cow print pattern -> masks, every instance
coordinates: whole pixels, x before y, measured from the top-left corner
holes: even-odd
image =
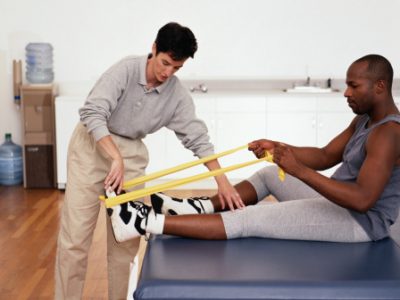
[[[188,198],[188,202],[197,212],[199,214],[205,213],[205,210],[203,205],[200,200],[205,200],[198,197],[191,197],[193,198]]]
[[[138,201],[130,201],[107,209],[107,212],[110,218],[112,226],[115,239],[119,242],[125,241],[145,234],[145,224],[147,220],[147,217],[152,207],[146,205],[142,202]]]
[[[193,197],[185,199],[181,199],[164,195],[162,192],[158,194],[151,194],[151,200],[152,206],[154,210],[157,214],[176,215],[183,214],[205,214],[205,209],[201,200],[209,200],[209,197]],[[172,207],[180,207],[181,214],[179,213]],[[186,212],[182,214],[182,210]]]

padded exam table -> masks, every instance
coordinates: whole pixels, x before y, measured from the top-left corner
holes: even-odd
[[[208,241],[162,236],[150,238],[143,263],[142,270],[134,296],[135,300],[146,299],[372,299],[400,299],[400,247],[393,239],[389,238],[376,242],[356,243],[337,243],[248,238],[223,241]]]

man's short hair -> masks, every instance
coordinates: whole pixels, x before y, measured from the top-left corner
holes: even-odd
[[[372,81],[384,80],[387,84],[387,88],[389,92],[391,92],[393,79],[393,69],[390,62],[384,57],[380,55],[376,54],[370,54],[360,58],[355,61],[355,63],[360,62],[367,62],[368,64],[367,70]]]
[[[181,60],[185,59],[189,57],[193,58],[194,54],[197,50],[197,42],[195,37],[193,33],[190,29],[179,24],[174,22],[170,22],[165,25],[159,29],[155,42],[156,46],[156,55],[160,52],[168,53],[175,60]]]

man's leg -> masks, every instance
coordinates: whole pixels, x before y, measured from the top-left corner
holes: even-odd
[[[153,209],[138,202],[133,205],[127,205],[129,210],[135,215],[135,211],[140,211],[139,217],[137,222],[132,222],[127,226],[120,221],[119,218],[114,218],[116,228],[121,229],[121,238],[136,236],[142,234],[146,231],[150,233],[157,234],[164,233],[181,236],[204,239],[226,239],[227,237],[223,220],[219,214],[196,216],[193,214],[206,214],[221,210],[218,194],[210,198],[206,197],[196,197],[185,199],[174,198],[161,194],[151,196]],[[243,181],[234,186],[238,192],[246,206],[255,204],[269,195],[275,195],[286,201],[295,199],[295,195],[310,195],[314,196],[319,194],[292,176],[288,176],[284,182],[280,181],[277,175],[279,170],[275,166],[263,168],[248,180]],[[208,211],[204,208],[210,207],[208,203],[212,203],[213,211]],[[247,207],[241,210],[236,210],[233,214],[237,211],[246,211]],[[239,222],[238,226],[242,227],[244,225]],[[165,213],[166,217],[161,216]]]
[[[165,216],[154,212],[150,207],[137,201],[137,206],[132,210],[137,226],[127,226],[133,236],[138,236],[146,233],[157,234],[165,234],[202,239],[229,239],[250,237],[323,241],[342,242],[363,242],[371,240],[363,229],[351,215],[348,210],[333,203],[324,198],[316,198],[274,203],[266,205],[259,205],[249,206],[239,210],[224,212],[220,214],[201,215],[185,215]]]
[[[324,198],[300,199],[294,201],[289,201],[274,203],[266,205],[247,206],[244,210],[237,210],[233,212],[225,212],[221,214],[227,238],[229,239],[245,237],[259,237],[283,239],[309,240],[320,241],[345,242],[361,242],[370,241],[370,239],[364,230],[352,216],[348,210]]]
[[[126,299],[126,297],[129,281],[130,265],[139,248],[139,237],[134,238],[121,243],[116,242],[108,215],[107,218],[107,253],[108,269],[109,291],[109,300]],[[132,140],[113,135],[113,140],[118,147],[124,160],[125,171],[124,178],[125,181],[144,175],[144,171],[148,163],[148,153],[144,144],[139,140]],[[143,184],[133,188],[138,189],[143,188]]]
[[[207,215],[192,215],[170,216],[165,216],[165,219],[163,228],[162,233],[184,237],[194,238],[198,239],[217,240],[223,240],[227,239],[227,237],[224,225],[223,220],[220,214],[209,214]],[[157,232],[151,232],[151,229],[149,233],[157,234]]]
[[[280,202],[300,199],[313,198],[321,197],[321,195],[313,189],[298,179],[288,174],[286,174],[284,181],[281,181],[278,176],[278,166],[273,165],[261,169],[251,176],[248,180],[254,188],[257,194],[257,198],[259,201],[270,195],[274,196]]]
[[[137,227],[129,226],[124,227],[133,235],[139,235],[146,231],[155,234],[163,233],[188,237],[207,239],[220,239],[253,236],[298,239],[342,241],[364,241],[370,239],[347,210],[323,198],[315,191],[294,177],[287,175],[285,181],[281,182],[278,178],[276,166],[272,166],[260,170],[247,181],[239,183],[236,187],[246,205],[254,204],[268,195],[274,195],[281,203],[259,206],[250,206],[240,210],[214,215],[163,216],[150,207],[139,205],[131,211],[142,211]],[[220,209],[217,197],[210,198],[216,211]],[[171,199],[179,203],[180,199]],[[116,224],[117,228],[125,224]]]
[[[205,196],[185,198],[182,199],[170,196],[160,193],[151,195],[151,204],[156,213],[160,214],[169,215],[203,214],[210,214],[216,212],[222,211],[221,204],[217,195],[210,197]],[[247,181],[242,181],[234,186],[241,197],[245,205],[251,205],[257,203],[257,194],[252,184]],[[229,209],[227,206],[225,210]]]
[[[293,176],[287,175],[285,180],[281,181],[278,176],[278,168],[275,166],[268,166],[260,170],[248,179],[238,183],[235,187],[246,206],[255,204],[266,197],[272,194],[279,201],[285,201],[299,199],[319,197],[320,195],[314,190]],[[151,195],[152,206],[156,213],[168,215],[203,214],[208,214],[222,211],[220,202],[217,195],[210,197],[201,196],[182,199],[171,197],[164,194],[160,193]],[[228,210],[229,208],[224,209]]]
[[[363,229],[351,215],[348,210],[333,203],[324,198],[315,198],[281,202],[265,205],[259,205],[249,206],[239,210],[224,212],[220,214],[181,215],[167,216],[155,213],[153,209],[140,202],[136,202],[132,210],[134,222],[126,227],[126,231],[130,231],[131,237],[142,235],[146,233],[157,234],[166,234],[199,239],[230,239],[246,237],[255,237],[339,242],[363,242],[371,240]]]

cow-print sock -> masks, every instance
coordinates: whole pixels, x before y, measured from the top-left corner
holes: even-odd
[[[147,220],[146,221],[146,233],[155,234],[162,234],[163,232],[164,224],[165,220],[165,216],[161,214],[156,214],[154,210],[155,209],[152,209],[148,216]]]
[[[162,193],[151,194],[151,200],[152,206],[156,214],[173,215],[198,214],[208,214],[214,212],[214,208],[212,203],[209,197],[197,197],[187,198],[181,199],[168,196]]]

